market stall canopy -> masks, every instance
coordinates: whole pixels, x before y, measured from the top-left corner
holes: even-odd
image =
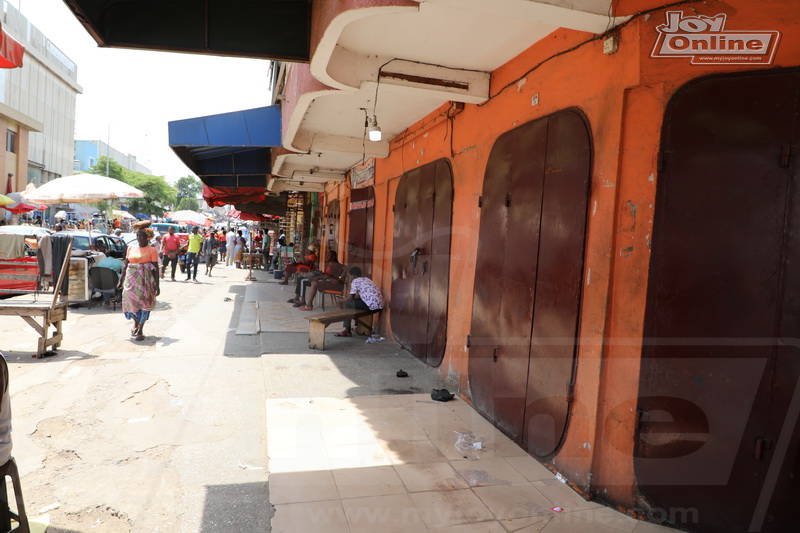
[[[11,200],[11,203],[6,203],[4,206],[2,202],[0,203],[6,210],[12,213],[19,214],[31,212],[37,210],[42,210],[47,209],[46,205],[26,203],[20,192],[12,192],[3,197]]]
[[[136,218],[135,216],[126,211],[118,210],[113,210],[112,213],[113,217],[125,220],[135,220]]]
[[[99,175],[81,173],[75,175],[63,177],[50,181],[31,191],[26,191],[21,194],[27,202],[40,203],[50,205],[74,202],[81,203],[124,198],[144,198],[143,192],[119,180]]]
[[[186,52],[307,62],[310,58],[311,2],[306,0],[255,1],[251,0],[185,0],[179,1],[63,0],[100,47],[134,48],[178,52]]]
[[[2,24],[0,24],[0,68],[17,68],[23,66],[24,51],[25,51],[24,47],[2,29]]]
[[[190,210],[180,210],[178,211],[165,213],[165,218],[177,223],[197,225],[200,226],[207,226],[211,225],[208,218],[200,213]]]
[[[268,197],[264,188],[260,187],[211,187],[203,185],[202,197],[210,207],[220,207],[226,205],[233,205],[238,203],[253,202],[259,202],[263,201]]]
[[[266,188],[267,180],[271,165],[271,147],[281,146],[281,116],[278,105],[168,122],[169,145],[180,159],[209,187],[255,187]]]
[[[234,208],[239,211],[257,214],[267,214],[275,216],[286,216],[288,201],[288,197],[285,193],[284,195],[265,197],[262,201],[254,202],[246,202],[233,204]]]
[[[0,194],[0,207],[16,203],[15,201],[7,196]]]
[[[247,221],[263,222],[273,220],[281,217],[272,215],[243,212],[236,209],[232,209],[228,214],[229,217]]]

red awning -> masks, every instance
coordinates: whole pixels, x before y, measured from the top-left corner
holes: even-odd
[[[266,199],[265,189],[261,187],[210,187],[204,184],[202,193],[205,201],[211,207],[217,207],[241,203],[260,202]]]
[[[0,24],[0,68],[15,68],[23,66],[24,48],[21,44],[5,32]]]
[[[228,214],[229,217],[234,218],[241,220],[254,221],[261,222],[273,220],[281,218],[282,217],[265,214],[259,214],[243,212],[239,211],[235,209],[231,209],[231,210]]]

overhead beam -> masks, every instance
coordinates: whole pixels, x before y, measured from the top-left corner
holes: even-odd
[[[630,18],[628,17],[609,17],[609,11],[611,7],[611,0],[553,0],[545,1],[523,0],[493,0],[489,3],[485,0],[416,0],[421,4],[419,9],[424,10],[426,4],[434,4],[450,8],[477,11],[492,17],[497,17],[527,20],[543,24],[583,31],[595,34],[601,34]]]

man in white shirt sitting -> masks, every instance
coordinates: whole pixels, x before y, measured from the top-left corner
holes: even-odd
[[[348,271],[348,277],[350,284],[349,295],[339,302],[340,308],[351,309],[376,311],[381,310],[384,305],[383,297],[380,289],[373,281],[366,277],[362,277],[362,272],[360,267],[351,267]],[[334,335],[338,337],[348,337],[352,336],[351,325],[353,320],[349,319],[343,322],[343,331]]]

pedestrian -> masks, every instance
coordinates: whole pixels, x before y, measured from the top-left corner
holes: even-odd
[[[232,227],[230,227],[226,235],[227,253],[226,262],[226,266],[231,266],[234,261],[234,253],[236,242],[236,238],[237,236]]]
[[[227,253],[227,242],[224,230],[220,230],[218,239],[219,241],[219,250],[218,248],[220,258],[218,259],[225,262]]]
[[[214,232],[212,231],[207,239],[203,243],[203,247],[202,252],[205,258],[206,272],[205,271],[206,276],[211,277],[211,273],[217,261],[217,253],[219,246],[219,242]]]
[[[196,277],[199,260],[199,256],[203,242],[203,237],[199,232],[199,226],[192,226],[192,232],[188,239],[188,243],[187,254],[185,262],[187,277],[186,281],[194,280],[196,283],[197,281]]]
[[[242,231],[238,230],[235,237],[234,260],[236,268],[241,268],[241,264],[243,256],[244,250],[245,240]]]
[[[340,308],[377,311],[382,309],[384,305],[384,301],[380,288],[370,279],[366,277],[362,277],[362,270],[358,267],[351,267],[348,272],[348,278],[350,281],[350,288],[349,295],[337,303]],[[341,337],[351,337],[352,333],[351,328],[352,320],[348,319],[343,322],[343,330],[339,333],[334,334],[334,336]]]
[[[131,335],[138,341],[144,340],[143,327],[155,306],[157,297],[160,293],[157,251],[149,245],[149,234],[143,228],[136,232],[138,246],[128,246],[119,281],[118,288],[123,290],[122,307],[125,318],[134,320],[134,326],[131,331]]]
[[[162,237],[162,258],[161,279],[164,279],[167,265],[171,262],[171,280],[175,282],[175,277],[178,260],[178,253],[181,246],[180,239],[175,233],[175,226],[169,226],[167,235]]]

